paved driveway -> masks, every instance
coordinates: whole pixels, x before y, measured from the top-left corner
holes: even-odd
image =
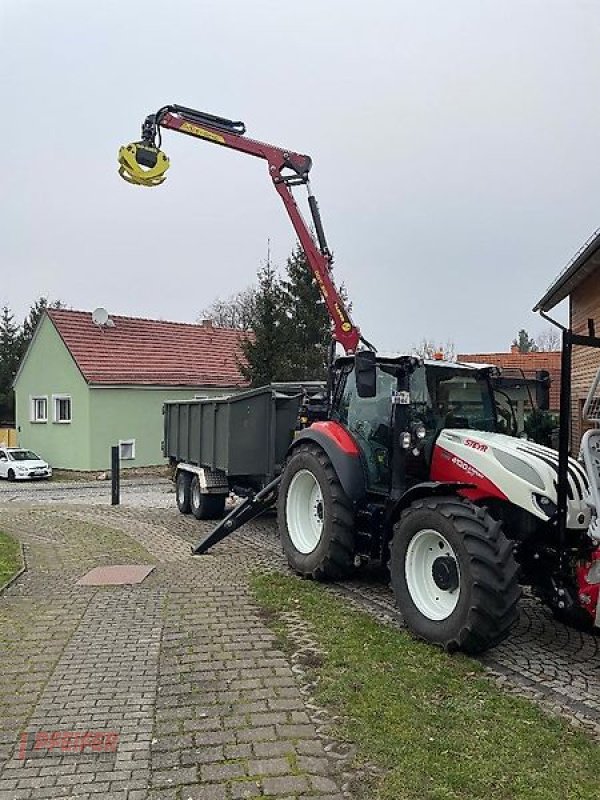
[[[340,798],[342,750],[317,729],[320,723],[296,679],[291,663],[275,646],[273,634],[264,624],[247,590],[248,576],[264,559],[241,539],[227,543],[216,555],[192,560],[188,542],[164,523],[180,521],[171,508],[164,520],[152,518],[156,510],[44,503],[26,506],[12,500],[0,505],[0,528],[17,536],[24,544],[29,569],[0,598],[0,799],[68,797],[179,800],[232,800],[262,796],[282,798]],[[116,563],[155,564],[152,574],[137,586],[87,587],[75,583],[91,567]]]
[[[29,569],[0,599],[0,721],[0,798],[44,798],[70,796],[174,800],[270,796],[338,798],[352,775],[344,772],[343,747],[328,738],[319,713],[306,698],[289,661],[276,649],[272,634],[261,620],[247,589],[249,572],[259,567],[285,569],[273,518],[266,518],[237,532],[207,556],[191,559],[188,546],[211,527],[177,513],[169,483],[125,487],[121,508],[107,506],[109,486],[28,488],[6,489],[0,497],[0,527],[24,541]],[[513,691],[522,692],[600,734],[600,638],[565,628],[533,599],[525,599],[520,623],[508,640],[485,656],[485,664]],[[23,752],[22,730],[29,733],[29,748],[37,732],[101,731],[120,734],[116,752],[71,754]],[[385,580],[375,574],[329,586],[392,625],[401,623]],[[79,587],[75,580],[92,567],[115,563],[155,564],[154,572],[138,587]]]

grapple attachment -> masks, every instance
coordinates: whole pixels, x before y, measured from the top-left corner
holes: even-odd
[[[126,181],[133,184],[152,187],[159,185],[167,179],[165,174],[170,164],[169,158],[157,147],[146,141],[139,141],[120,147],[118,159],[119,167],[119,175]]]

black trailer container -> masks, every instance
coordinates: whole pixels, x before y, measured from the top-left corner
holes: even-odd
[[[164,429],[163,452],[175,470],[178,507],[184,513],[192,512],[198,519],[212,519],[222,515],[227,495],[232,491],[238,494],[258,491],[272,481],[280,472],[298,424],[299,411],[303,400],[303,394],[289,395],[269,386],[228,396],[179,402],[169,402],[164,405]]]

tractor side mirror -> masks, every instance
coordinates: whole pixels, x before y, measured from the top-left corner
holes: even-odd
[[[548,411],[550,407],[550,373],[546,370],[538,370],[536,373],[536,400],[537,408],[542,411]]]
[[[376,396],[377,390],[376,357],[375,353],[370,350],[364,350],[356,353],[355,358],[355,374],[357,394],[361,398],[371,398]]]

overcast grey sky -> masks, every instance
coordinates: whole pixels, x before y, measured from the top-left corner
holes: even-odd
[[[459,352],[506,349],[520,326],[535,333],[546,326],[529,310],[567,261],[600,223],[600,35],[600,2],[578,0],[318,0],[192,1],[114,0],[0,0],[0,96],[3,108],[0,186],[0,303],[9,303],[20,320],[35,297],[43,293],[84,310],[103,305],[112,313],[191,321],[217,296],[226,296],[252,282],[270,239],[274,262],[283,264],[294,243],[291,227],[262,162],[167,131],[162,144],[172,161],[167,182],[155,190],[129,186],[116,175],[118,146],[138,138],[142,118],[166,103],[179,103],[244,121],[251,136],[312,154],[313,183],[336,260],[336,278],[346,284],[361,331],[382,349],[406,349],[424,337],[454,341]]]

